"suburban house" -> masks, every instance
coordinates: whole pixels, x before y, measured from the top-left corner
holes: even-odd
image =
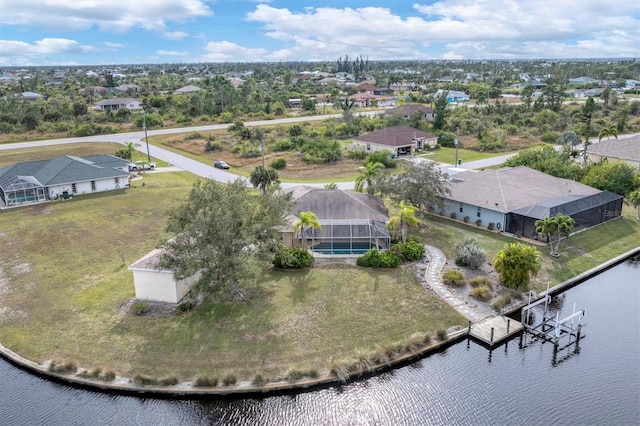
[[[120,109],[138,110],[142,109],[142,102],[136,99],[132,98],[115,98],[113,99],[106,99],[99,101],[95,103],[95,109],[102,111],[116,111]]]
[[[176,89],[175,92],[177,94],[185,94],[202,91],[203,89],[197,86],[193,85],[189,85]]]
[[[190,290],[192,285],[200,278],[200,274],[196,274],[181,280],[175,280],[173,270],[159,268],[157,264],[163,252],[162,249],[155,249],[131,265],[127,268],[132,271],[134,280],[135,294],[136,299],[169,303],[178,303]]]
[[[446,98],[448,103],[453,103],[469,101],[470,100],[470,96],[464,92],[460,91],[452,90],[445,91],[447,90],[438,89],[433,95],[434,98],[440,97],[444,93],[446,93]]]
[[[34,92],[28,91],[22,92],[21,99],[26,100],[33,101],[37,100],[41,98],[46,98],[42,95]]]
[[[422,119],[430,121],[434,120],[435,114],[432,108],[421,105],[413,104],[408,104],[395,107],[385,111],[385,115],[394,116],[399,116],[406,120],[406,119],[410,119],[417,115]]]
[[[588,147],[587,155],[591,161],[596,162],[606,158],[613,161],[616,160],[624,161],[635,167],[640,168],[640,134],[632,137],[621,139],[613,139],[603,140],[598,143],[593,144]]]
[[[353,95],[347,97],[346,102],[353,102],[355,106],[363,108],[375,106],[382,107],[391,107],[395,106],[395,98],[386,96],[376,95],[364,92],[362,93],[357,93]]]
[[[287,217],[288,225],[282,230],[283,242],[288,247],[297,247],[303,245],[318,254],[361,254],[374,247],[383,250],[389,249],[391,239],[386,227],[389,218],[387,209],[380,197],[352,191],[332,190],[308,186],[297,186],[286,190],[295,202],[293,209]],[[315,214],[321,226],[320,230],[308,227],[297,233],[295,231],[295,225],[299,220],[300,212],[311,212]]]
[[[353,139],[354,149],[359,149],[368,153],[378,151],[385,150],[390,151],[394,156],[411,154],[418,150],[424,150],[435,147],[437,143],[438,137],[414,128],[406,126],[392,126],[363,135],[358,136]]]
[[[496,170],[468,171],[455,174],[450,181],[451,195],[445,199],[441,214],[460,220],[530,238],[538,238],[535,228],[535,221],[561,213],[572,217],[575,221],[575,231],[585,229],[621,216],[623,197],[613,193],[596,189],[572,180],[557,178],[523,166],[512,168],[507,167]]]
[[[113,190],[129,187],[128,161],[109,155],[97,155],[82,157],[65,155],[53,159],[18,163],[0,169],[0,207],[9,207],[43,202],[59,198],[67,198],[73,195]]]

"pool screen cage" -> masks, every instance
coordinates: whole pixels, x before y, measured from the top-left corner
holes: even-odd
[[[46,200],[46,189],[38,180],[30,176],[15,176],[4,179],[0,179],[0,196],[5,205],[8,206],[19,204]]]
[[[362,253],[371,248],[377,247],[380,250],[387,250],[390,248],[391,238],[383,222],[375,221],[367,219],[333,219],[329,220],[319,220],[320,229],[315,229],[312,227],[306,227],[301,238],[305,238],[305,245],[315,251],[335,254],[340,253],[344,254],[351,253]]]

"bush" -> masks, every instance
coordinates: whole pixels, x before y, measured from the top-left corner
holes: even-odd
[[[286,160],[282,158],[278,158],[271,163],[271,167],[276,170],[281,170],[285,168],[286,166]]]
[[[253,379],[252,382],[253,385],[257,387],[262,387],[267,383],[267,379],[263,376],[260,374],[256,374]]]
[[[282,269],[297,269],[310,268],[313,264],[313,255],[305,249],[299,248],[288,248],[281,244],[274,256],[274,258],[272,262],[275,267]]]
[[[387,168],[395,168],[397,165],[397,161],[391,158],[391,151],[384,150],[380,150],[382,151],[377,151],[373,152],[368,155],[364,164],[380,162]]]
[[[225,386],[232,386],[236,384],[237,380],[236,376],[232,374],[227,374],[222,380],[222,384]]]
[[[362,160],[366,159],[368,154],[367,154],[364,150],[360,149],[355,148],[357,149],[350,149],[346,152],[345,157],[349,159],[358,160]]]
[[[477,219],[475,222],[475,223],[477,226],[481,226],[482,222],[482,220],[481,219]]]
[[[397,255],[404,261],[417,261],[421,259],[424,255],[425,250],[424,245],[420,244],[415,241],[406,241],[408,242],[403,244],[401,243],[395,244],[391,246],[391,250]]]
[[[222,143],[218,141],[207,140],[206,144],[205,145],[205,151],[207,152],[214,151],[218,151],[222,150]]]
[[[60,363],[56,363],[55,361],[51,361],[48,368],[49,372],[62,373],[75,373],[77,370],[77,366],[75,362],[71,361]]]
[[[495,226],[495,223],[491,222],[490,222],[487,227],[488,230],[494,230]]]
[[[448,335],[447,331],[443,329],[438,329],[440,330],[437,330],[436,334],[439,341],[445,341],[448,339]]]
[[[485,251],[474,238],[469,237],[456,245],[457,255],[455,263],[460,266],[467,266],[473,269],[478,269],[482,264],[486,262],[486,253]]]
[[[144,300],[140,300],[134,302],[131,307],[131,310],[134,315],[139,316],[149,312],[150,306],[149,307],[149,302]]]
[[[275,152],[279,152],[288,151],[292,150],[294,147],[294,145],[291,139],[279,139],[274,143],[270,145],[271,150]]]
[[[287,373],[287,379],[289,383],[294,383],[300,380],[305,377],[305,373],[303,371],[293,368],[291,368]]]
[[[216,387],[218,384],[218,379],[215,377],[212,378],[207,376],[198,376],[195,380],[193,384],[194,387]]]
[[[168,377],[162,378],[158,380],[158,384],[162,386],[174,386],[178,384],[178,380],[176,376],[172,376]]]
[[[466,281],[463,272],[459,270],[455,269],[449,269],[443,273],[443,280],[445,284],[454,287],[460,287],[465,285]]]
[[[457,214],[454,212],[453,211],[450,215],[451,219],[455,219],[454,220],[457,218]]]
[[[492,287],[491,281],[488,277],[480,276],[474,278],[470,280],[470,285],[475,288],[478,287],[482,286],[486,286],[490,288]]]
[[[397,255],[391,251],[381,252],[374,248],[369,250],[362,256],[357,259],[357,265],[362,267],[383,268],[396,268],[402,263],[402,259]]]
[[[135,376],[133,380],[135,384],[142,386],[153,385],[157,385],[158,383],[157,379],[147,376],[139,374]]]
[[[98,377],[99,380],[105,381],[109,382],[114,380],[116,376],[114,372],[109,370],[109,371],[104,372],[99,374]]]
[[[480,285],[472,290],[470,294],[470,296],[478,300],[483,301],[488,301],[491,297],[492,293],[491,288],[485,285]]]
[[[510,304],[512,300],[512,295],[510,291],[507,291],[502,294],[492,303],[492,307],[497,310],[498,310]]]
[[[463,219],[464,223],[468,223],[470,221],[470,217],[469,216],[465,216]]]

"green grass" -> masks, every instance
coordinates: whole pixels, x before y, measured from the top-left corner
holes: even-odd
[[[485,159],[509,154],[513,152],[482,152],[464,149],[458,149],[458,159],[462,160],[462,166],[467,162]],[[438,149],[430,151],[422,157],[439,162],[449,164],[455,164],[455,148],[450,148],[442,147]]]

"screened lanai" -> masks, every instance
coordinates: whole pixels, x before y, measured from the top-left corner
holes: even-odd
[[[5,178],[0,180],[0,197],[6,206],[10,206],[20,204],[47,200],[46,189],[37,179],[31,176],[8,176]]]
[[[372,248],[376,248],[380,250],[389,250],[391,238],[386,228],[384,223],[368,219],[324,219],[319,221],[321,228],[317,229],[308,226],[300,238],[304,238],[306,246],[310,247],[312,251],[321,254],[362,254]]]

